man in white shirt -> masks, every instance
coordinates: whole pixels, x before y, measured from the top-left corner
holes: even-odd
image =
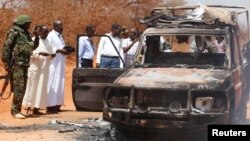
[[[63,24],[60,20],[56,20],[53,25],[53,30],[49,33],[47,38],[56,54],[54,58],[51,62],[49,70],[48,90],[48,98],[47,109],[47,113],[56,113],[60,111],[60,107],[64,104],[64,90],[65,70],[65,65],[66,55],[70,53],[66,51],[68,50],[62,49],[65,47],[65,43],[62,35],[63,29]]]
[[[123,54],[122,43],[120,38],[121,26],[117,24],[113,24],[111,27],[111,33],[107,34],[106,35],[110,37],[110,39],[107,37],[102,37],[99,44],[97,53],[97,57],[96,64],[97,62],[97,67],[104,68],[119,68],[120,66],[120,62],[119,53],[121,57],[123,60]],[[115,48],[112,43],[113,42],[115,46]],[[112,42],[110,41],[111,38]]]
[[[80,37],[79,40],[79,46],[78,55],[79,67],[83,67],[92,68],[93,66],[93,59],[95,51],[95,47],[93,43],[92,37],[95,32],[95,27],[91,25],[87,25],[85,31],[87,36]]]
[[[131,65],[132,65],[134,58],[134,56],[139,45],[139,41],[138,40],[139,38],[137,34],[138,33],[136,29],[132,28],[129,33],[129,37],[125,39],[122,41],[122,45],[124,53],[125,63],[127,67]]]

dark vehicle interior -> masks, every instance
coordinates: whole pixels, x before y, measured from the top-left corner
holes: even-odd
[[[227,57],[228,57],[226,52],[228,48],[226,43],[223,41],[224,52],[222,53],[218,51],[217,46],[217,37],[213,36],[199,36],[189,35],[191,36],[184,35],[172,36],[174,35],[169,35],[165,36],[147,36],[145,42],[144,48],[145,52],[143,50],[144,56],[144,60],[143,64],[147,64],[163,66],[182,66],[189,67],[204,66],[223,69],[223,68],[227,68]]]

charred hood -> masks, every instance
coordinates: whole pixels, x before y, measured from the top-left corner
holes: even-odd
[[[124,86],[130,86],[134,85],[135,87],[158,88],[182,89],[220,89],[224,90],[225,88],[229,87],[232,82],[232,80],[230,77],[231,72],[224,70],[219,70],[197,69],[193,69],[173,68],[132,68],[115,80],[115,84],[117,85]]]

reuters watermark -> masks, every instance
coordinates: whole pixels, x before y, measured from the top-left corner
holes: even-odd
[[[212,141],[218,139],[230,138],[231,139],[240,139],[240,141],[249,141],[250,139],[250,125],[208,125],[208,141]]]

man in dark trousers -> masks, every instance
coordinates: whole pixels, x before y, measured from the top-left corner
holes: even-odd
[[[123,51],[121,39],[120,40],[121,26],[118,24],[113,24],[111,27],[111,33],[105,34],[111,38],[103,37],[101,38],[99,44],[97,53],[97,57],[96,64],[97,62],[97,67],[104,68],[119,68],[123,66],[121,65],[120,64],[120,59],[119,57],[120,55],[122,60],[123,58]]]
[[[79,61],[79,67],[81,67],[92,68],[93,66],[93,60],[96,46],[95,48],[95,45],[93,43],[92,37],[95,32],[95,27],[92,25],[87,25],[85,30],[86,34],[86,36],[83,36],[79,38],[79,49],[78,53]]]

